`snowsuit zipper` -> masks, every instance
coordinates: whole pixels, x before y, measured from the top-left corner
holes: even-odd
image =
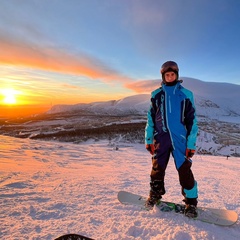
[[[173,140],[172,136],[171,131],[169,128],[168,117],[168,104],[169,106],[169,113],[171,113],[171,106],[170,95],[169,97],[166,90],[165,92],[165,106],[166,122],[166,126],[168,130],[168,131],[171,141],[173,149],[175,149]]]

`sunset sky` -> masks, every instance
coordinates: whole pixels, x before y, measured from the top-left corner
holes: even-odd
[[[26,109],[49,109],[52,105],[63,104],[87,103],[97,101],[115,100],[128,96],[140,93],[150,93],[151,80],[160,79],[159,69],[163,62],[170,60],[176,61],[180,68],[180,76],[196,78],[205,81],[240,84],[240,19],[239,14],[240,0],[93,0],[0,0],[0,117],[12,109],[18,109],[17,113],[22,112]]]

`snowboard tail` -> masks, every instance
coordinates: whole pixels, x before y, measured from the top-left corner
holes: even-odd
[[[236,223],[238,219],[238,215],[234,210],[219,209],[203,207],[198,207],[198,216],[193,219],[222,226],[230,226]],[[128,204],[138,206],[142,209],[146,210],[150,210],[145,207],[146,198],[140,195],[135,194],[125,191],[122,191],[118,192],[118,200],[123,204]],[[177,213],[184,214],[185,205],[173,203],[174,202],[159,201],[156,205],[156,206],[160,211],[167,212],[173,212]]]

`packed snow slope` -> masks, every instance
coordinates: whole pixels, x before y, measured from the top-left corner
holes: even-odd
[[[184,77],[182,85],[187,88],[194,92],[195,98],[195,103],[197,111],[197,115],[206,117],[212,119],[216,119],[222,121],[229,121],[231,122],[240,123],[240,106],[239,101],[240,85],[235,84],[212,82],[206,82],[196,79]],[[149,107],[150,103],[150,92],[159,87],[162,81],[158,80],[153,80],[148,82],[152,88],[149,92],[149,94],[140,94],[132,96],[127,97],[119,100],[115,100],[103,102],[95,102],[87,104],[83,104],[81,103],[73,105],[56,105],[47,113],[54,113],[78,111],[82,111],[82,110],[96,113],[100,114],[104,113],[105,114],[140,114],[145,115]]]
[[[68,233],[77,233],[89,236],[95,239],[123,240],[202,240],[207,239],[228,240],[238,240],[240,235],[240,221],[230,227],[222,227],[190,219],[178,214],[160,212],[156,209],[149,211],[140,210],[136,207],[123,205],[118,202],[117,197],[118,190],[125,190],[147,196],[149,189],[149,175],[151,167],[151,156],[144,148],[144,144],[118,144],[118,148],[114,145],[104,141],[96,142],[90,142],[80,145],[68,143],[51,142],[26,139],[22,139],[0,136],[0,239],[15,239],[21,240],[31,239],[38,240],[42,239],[51,240],[60,235]],[[240,215],[240,187],[238,183],[240,168],[240,158],[217,157],[196,155],[193,159],[193,170],[199,186],[199,206],[228,209],[234,210]],[[166,186],[167,192],[163,199],[171,201],[181,202],[182,198],[176,170],[171,158],[166,175]]]

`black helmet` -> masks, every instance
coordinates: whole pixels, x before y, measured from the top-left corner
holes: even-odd
[[[179,69],[177,63],[173,61],[169,61],[165,62],[161,67],[161,70],[160,71],[162,75],[163,82],[165,82],[165,79],[164,74],[167,72],[171,72],[171,71],[176,73],[177,77],[176,80],[178,80],[179,74],[178,75]]]

